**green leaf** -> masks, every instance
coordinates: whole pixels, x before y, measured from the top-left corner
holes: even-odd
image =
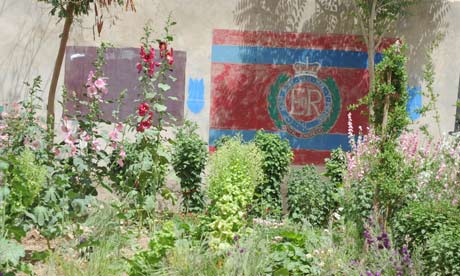
[[[170,85],[164,83],[160,83],[159,82],[158,87],[165,92],[169,91],[171,89]]]
[[[157,103],[155,104],[154,105],[155,110],[159,112],[163,112],[167,110],[167,107],[164,105],[162,105]]]
[[[18,265],[21,258],[25,256],[25,251],[23,246],[13,241],[7,240],[3,238],[0,238],[0,266],[10,264],[14,266]]]

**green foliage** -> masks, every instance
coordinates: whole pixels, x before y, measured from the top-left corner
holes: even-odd
[[[187,121],[184,126],[178,130],[174,147],[174,151],[172,159],[172,165],[176,173],[180,180],[182,195],[182,207],[185,212],[197,212],[202,210],[204,202],[203,201],[203,195],[201,189],[202,174],[206,164],[208,154],[208,150],[206,144],[196,132],[197,128],[196,124]]]
[[[317,226],[323,226],[327,225],[330,216],[335,209],[337,204],[334,198],[335,190],[335,185],[331,182],[322,180],[315,167],[313,166],[306,166],[301,169],[293,169],[289,175],[288,182],[288,195],[289,217],[296,222],[300,222],[305,220],[312,225]]]
[[[288,170],[293,157],[292,151],[288,141],[286,140],[282,140],[279,135],[267,133],[262,131],[257,131],[254,142],[263,154],[263,162],[262,167],[264,174],[264,181],[256,187],[255,198],[255,210],[257,215],[262,217],[272,215],[277,217],[281,217],[282,204],[281,201],[281,183]]]
[[[71,16],[75,16],[88,15],[91,7],[97,3],[101,5],[101,8],[108,5],[103,3],[107,2],[107,1],[95,0],[82,0],[78,1],[56,0],[37,0],[40,2],[45,2],[53,6],[50,12],[51,15],[56,15],[60,18],[63,18]],[[114,1],[108,1],[118,5],[123,6],[125,0],[116,0]],[[69,4],[71,4],[73,9],[71,15],[69,12]],[[130,1],[132,0],[127,0]]]
[[[444,227],[433,235],[431,237],[427,242],[423,255],[424,267],[424,275],[460,275],[460,224],[456,224],[455,226]]]
[[[276,235],[274,238],[275,239],[271,246],[271,252],[269,256],[270,262],[270,266],[266,270],[273,275],[306,275],[311,274],[311,270],[312,260],[305,257],[309,253],[307,247],[308,238],[300,231],[295,231],[288,229],[280,229],[279,231],[275,231]]]
[[[174,247],[176,239],[174,232],[175,228],[173,222],[169,221],[165,223],[160,231],[155,232],[153,237],[149,243],[149,249],[146,251],[138,252],[129,262],[130,266],[129,275],[131,276],[152,275],[159,267],[160,263],[165,256],[168,250]]]
[[[382,133],[382,138],[395,139],[406,127],[410,121],[408,117],[407,108],[408,95],[407,86],[407,71],[406,67],[407,59],[404,53],[407,47],[396,43],[383,52],[384,58],[376,67],[376,81],[374,90],[369,95],[370,99],[374,104],[374,116],[372,119],[372,123],[378,133]]]
[[[21,258],[25,257],[25,250],[23,246],[14,241],[6,239],[0,236],[0,270],[8,272],[10,269],[18,266]]]
[[[34,206],[46,182],[47,170],[45,166],[39,164],[35,158],[34,154],[28,149],[26,149],[18,156],[9,155],[9,165],[8,169],[5,173],[3,179],[10,191],[7,208],[10,215],[14,217],[23,215],[29,208]]]
[[[346,161],[346,157],[345,152],[340,148],[336,148],[338,149],[334,149],[331,153],[331,156],[325,160],[325,167],[326,171],[324,175],[328,177],[331,181],[333,183],[337,185],[341,185],[343,182],[343,176],[346,172],[347,168]]]
[[[225,247],[233,238],[246,224],[245,218],[247,214],[247,209],[252,201],[255,189],[263,180],[262,159],[262,154],[258,148],[253,143],[243,144],[237,139],[231,139],[220,148],[211,156],[210,165],[208,196],[211,201],[208,212],[210,220],[209,226],[212,246],[217,246],[222,242],[221,246]]]
[[[432,201],[430,202],[413,202],[397,213],[392,224],[393,233],[396,243],[400,245],[407,243],[413,248],[419,246],[423,246],[430,237],[440,229],[445,226],[451,227],[460,225],[460,211],[458,208],[454,207],[448,202],[440,201]]]
[[[216,149],[216,150],[220,148],[222,146],[228,141],[232,139],[232,136],[224,135],[220,137],[215,141],[214,145]]]
[[[372,215],[377,217],[381,224],[386,226],[388,222],[398,210],[404,207],[413,197],[417,185],[415,174],[412,167],[406,163],[402,154],[396,150],[395,145],[391,141],[383,144],[383,149],[370,158],[367,164],[368,172],[364,175],[362,179],[356,179],[349,189],[346,192],[346,197],[344,203],[346,212],[349,218],[355,220],[358,224]]]

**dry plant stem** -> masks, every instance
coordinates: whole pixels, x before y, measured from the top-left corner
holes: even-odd
[[[70,31],[74,16],[74,4],[70,1],[67,7],[67,16],[65,17],[65,21],[59,49],[56,59],[49,92],[48,97],[47,111],[47,115],[48,125],[54,130],[54,123],[55,117],[54,108],[57,86],[65,52],[65,50],[68,40]]]

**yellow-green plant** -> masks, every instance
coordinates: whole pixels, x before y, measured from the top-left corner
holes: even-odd
[[[216,247],[226,247],[246,224],[245,218],[247,214],[247,209],[253,198],[255,189],[263,180],[262,160],[263,155],[256,145],[252,143],[242,144],[239,139],[230,139],[211,157],[208,196],[211,202],[208,212],[211,220],[209,225],[211,238],[211,246]]]

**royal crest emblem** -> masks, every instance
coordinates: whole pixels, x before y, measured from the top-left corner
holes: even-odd
[[[284,130],[297,137],[308,138],[323,133],[327,133],[335,124],[340,113],[341,103],[340,95],[336,83],[331,77],[324,80],[318,79],[318,73],[321,67],[321,63],[309,63],[308,57],[306,63],[298,62],[294,64],[295,76],[290,76],[286,74],[281,74],[275,83],[271,85],[268,100],[269,104],[268,109],[270,116],[278,129]]]

